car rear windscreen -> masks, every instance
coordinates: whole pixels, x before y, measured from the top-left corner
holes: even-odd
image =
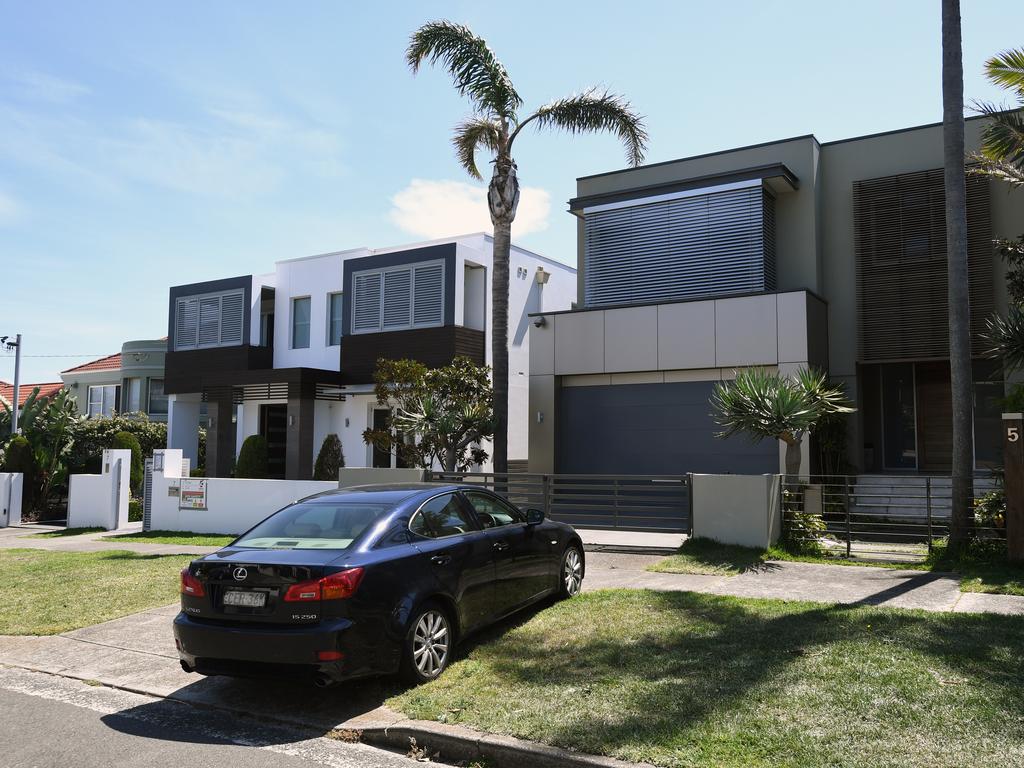
[[[295,504],[276,513],[242,536],[231,546],[271,549],[319,549],[344,550],[379,518],[391,509],[393,505],[365,503],[353,501],[315,501]]]

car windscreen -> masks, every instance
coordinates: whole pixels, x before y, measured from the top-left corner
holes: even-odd
[[[393,505],[351,501],[329,501],[301,502],[285,508],[261,523],[237,540],[232,546],[271,549],[316,549],[345,550],[379,518],[391,509]]]

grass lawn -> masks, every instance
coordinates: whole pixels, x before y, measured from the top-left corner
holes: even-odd
[[[883,560],[848,558],[840,554],[795,554],[777,546],[767,550],[731,545],[726,545],[707,539],[698,538],[686,540],[677,553],[649,566],[648,570],[671,573],[733,575],[759,566],[770,559],[836,565],[866,566],[899,569],[957,573],[961,578],[961,590],[967,592],[983,592],[997,594],[1024,595],[1024,567],[1006,562],[1005,551],[987,551],[983,544],[977,545],[957,559],[947,555],[944,544],[936,543],[930,556],[920,562],[887,562]]]
[[[106,530],[100,527],[82,527],[78,528],[68,528],[29,535],[24,537],[33,539],[42,538],[56,538],[81,535],[85,534],[101,532]]]
[[[607,590],[559,603],[499,636],[487,636],[435,682],[405,691],[387,702],[411,717],[458,723],[583,751],[665,766],[846,766],[903,767],[1024,765],[1024,670],[1019,653],[1024,644],[1024,620],[1012,616],[931,613],[633,590]]]
[[[102,537],[104,541],[184,545],[207,546],[225,546],[234,540],[236,536],[220,534],[210,534],[176,531],[153,530],[135,532],[127,534],[120,534]]]
[[[178,576],[180,569],[193,558],[186,555],[142,555],[118,550],[90,553],[78,553],[23,549],[0,549],[0,584],[4,585],[3,598],[0,602],[0,634],[24,634],[35,635],[54,634],[90,625],[173,602],[178,598]]]

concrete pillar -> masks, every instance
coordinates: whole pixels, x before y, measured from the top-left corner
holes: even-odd
[[[528,470],[532,473],[553,473],[556,468],[556,439],[558,378],[552,375],[530,375],[529,383],[528,434],[529,435]]]
[[[291,383],[288,389],[287,416],[286,480],[312,480],[313,468],[315,388],[313,384],[303,385]]]
[[[206,477],[229,477],[235,455],[236,430],[232,420],[234,406],[230,394],[208,400],[207,411],[209,423],[207,430],[206,453]]]
[[[181,450],[184,458],[188,459],[193,468],[198,466],[198,436],[201,401],[201,395],[197,393],[171,394],[168,398],[168,442],[167,447]]]

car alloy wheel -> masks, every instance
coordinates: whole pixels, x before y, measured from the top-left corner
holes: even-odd
[[[419,673],[425,678],[436,678],[447,665],[450,645],[450,633],[447,619],[441,611],[432,609],[423,613],[416,624],[412,641],[412,651],[413,661]]]
[[[582,560],[579,552],[575,547],[571,547],[566,551],[563,561],[562,577],[563,581],[563,591],[569,597],[574,597],[580,593],[582,584]]]

